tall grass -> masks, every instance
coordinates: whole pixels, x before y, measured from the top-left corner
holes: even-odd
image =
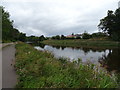
[[[16,56],[16,62],[15,66],[17,73],[19,76],[19,81],[17,85],[15,86],[18,88],[116,88],[117,86],[116,79],[115,75],[114,77],[98,69],[94,64],[90,64],[84,65],[81,63],[81,59],[80,59],[77,61],[71,62],[68,60],[63,58],[57,59],[50,53],[46,51],[38,51],[31,46],[27,44],[22,43],[18,43],[16,46],[16,51],[17,49]]]

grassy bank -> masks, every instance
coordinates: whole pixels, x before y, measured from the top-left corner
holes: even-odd
[[[82,64],[80,59],[79,58],[78,62],[70,62],[69,60],[61,58],[59,59],[54,58],[52,54],[46,51],[38,51],[31,46],[27,44],[22,43],[18,43],[16,46],[17,53],[16,54],[16,62],[15,67],[19,76],[19,81],[17,85],[15,86],[18,88],[113,88],[117,87],[116,81],[114,80],[115,78],[115,76],[111,76],[105,72],[99,70],[92,64],[84,65]]]
[[[89,47],[105,47],[110,48],[108,47],[112,48],[111,47],[115,48],[113,47],[117,48],[115,47],[120,47],[120,42],[109,41],[105,40],[84,40],[80,39],[82,40],[76,39],[74,40],[46,40],[42,42],[42,43],[50,45],[59,46],[64,46],[77,47],[82,47],[80,46]]]

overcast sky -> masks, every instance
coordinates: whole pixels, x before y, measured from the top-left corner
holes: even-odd
[[[85,31],[89,32],[90,33],[97,32],[98,30],[97,26],[99,23],[100,19],[101,19],[106,16],[108,10],[112,10],[114,11],[118,6],[118,1],[120,0],[6,0],[2,1],[2,6],[4,6],[6,10],[10,13],[11,17],[10,15],[11,20],[14,20],[14,27],[16,27],[21,32],[23,32],[27,34],[28,36],[33,35],[38,36],[42,35],[49,36],[58,35],[65,34],[63,35],[68,35],[72,33],[82,33]]]

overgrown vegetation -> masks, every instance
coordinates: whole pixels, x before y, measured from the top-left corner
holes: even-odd
[[[15,67],[19,76],[19,81],[16,87],[19,88],[115,88],[117,87],[116,78],[115,76],[112,76],[100,70],[92,64],[83,65],[81,62],[81,59],[77,59],[79,60],[77,61],[70,62],[69,60],[61,58],[59,59],[54,58],[54,56],[50,53],[46,51],[39,51],[35,49],[31,46],[27,44],[22,43],[18,43],[16,46],[17,53],[16,54],[16,62]]]
[[[100,38],[102,39],[91,39],[85,40],[81,39],[80,41],[80,39],[76,40],[78,39],[72,40],[46,40],[42,42],[42,43],[50,45],[59,46],[64,46],[77,47],[82,47],[80,46],[87,47],[105,47],[110,48],[108,47],[112,48],[111,47],[115,48],[120,47],[120,42],[110,41],[111,40],[106,40],[103,38],[104,39]]]

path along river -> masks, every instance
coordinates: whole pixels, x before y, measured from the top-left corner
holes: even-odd
[[[17,82],[17,76],[14,68],[15,58],[15,45],[13,44],[11,44],[2,48],[2,88],[14,88]]]

